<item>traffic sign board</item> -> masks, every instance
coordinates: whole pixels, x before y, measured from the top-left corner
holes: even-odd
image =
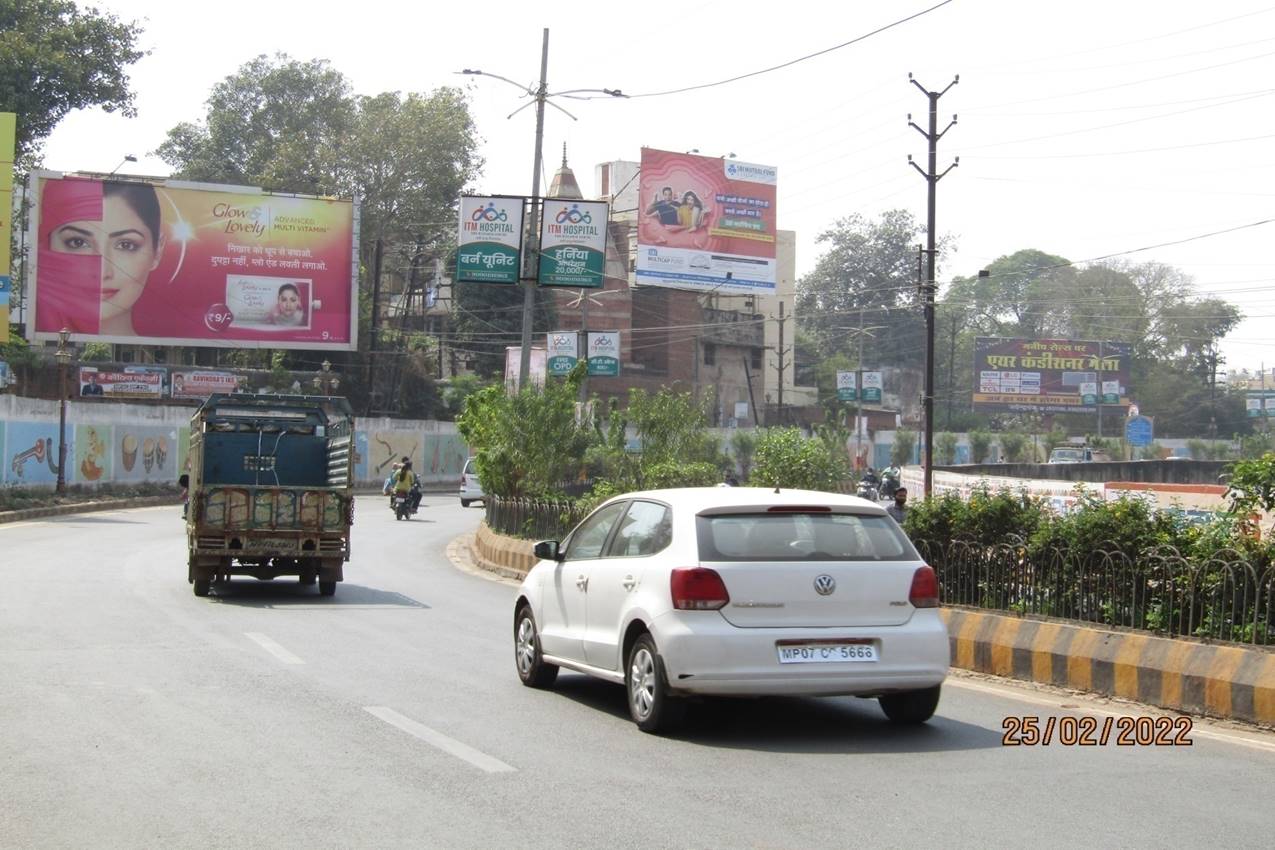
[[[1128,418],[1126,425],[1126,440],[1130,446],[1140,447],[1150,445],[1153,440],[1153,421],[1148,417],[1141,415]]]

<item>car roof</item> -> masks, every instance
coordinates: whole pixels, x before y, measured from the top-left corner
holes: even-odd
[[[677,488],[632,492],[616,496],[607,501],[642,498],[664,502],[676,509],[695,511],[736,507],[755,510],[758,506],[809,506],[853,508],[855,513],[884,515],[885,511],[881,506],[856,496],[820,491],[766,487],[735,487],[714,486]]]

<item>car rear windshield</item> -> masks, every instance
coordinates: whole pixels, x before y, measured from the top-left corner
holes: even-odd
[[[919,555],[898,526],[886,516],[824,513],[749,513],[743,514],[697,516],[697,531],[700,561],[814,561],[819,560],[898,561],[919,560]]]
[[[463,474],[475,474],[474,464],[474,460],[472,458],[467,460],[464,466],[463,470]]]

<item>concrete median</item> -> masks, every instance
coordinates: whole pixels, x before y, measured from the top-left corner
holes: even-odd
[[[977,610],[946,608],[942,612],[949,628],[953,667],[1123,698],[1178,711],[1275,726],[1275,653],[1263,649],[1158,637],[1151,634],[1117,631],[1063,622],[1036,620]]]

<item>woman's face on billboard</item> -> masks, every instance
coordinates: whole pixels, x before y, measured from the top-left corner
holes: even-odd
[[[143,292],[148,275],[158,264],[163,246],[157,246],[155,235],[126,200],[118,196],[108,196],[103,199],[102,221],[71,221],[57,228],[50,236],[50,248],[55,252],[101,256],[101,320],[106,321],[129,312]]]

